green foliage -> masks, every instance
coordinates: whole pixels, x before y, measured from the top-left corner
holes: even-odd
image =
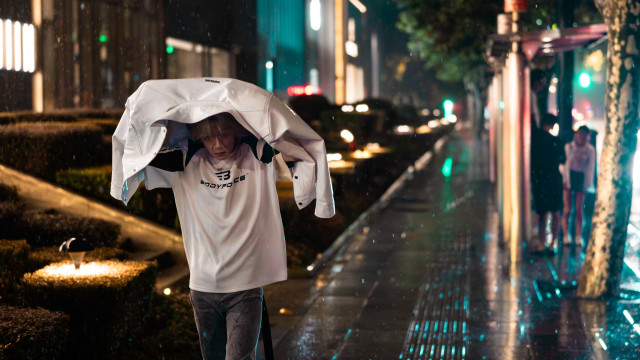
[[[450,81],[464,81],[477,82],[482,80],[484,71],[487,66],[485,57],[487,36],[496,32],[497,15],[503,12],[503,2],[493,2],[453,0],[434,0],[430,1],[414,0],[395,0],[401,11],[398,27],[409,35],[409,50],[419,55],[426,67],[435,69],[439,79]],[[543,29],[551,25],[551,16],[555,6],[555,0],[535,0],[528,3],[528,12],[523,16],[524,28],[529,30]]]
[[[104,261],[97,264],[109,267],[110,271],[85,275],[66,275],[58,271],[64,267],[71,267],[70,263],[56,263],[23,277],[22,286],[22,294],[25,302],[31,306],[40,306],[52,310],[60,310],[70,315],[69,358],[79,358],[96,359],[115,358],[119,350],[139,335],[150,314],[151,298],[155,283],[157,270],[155,263],[143,262],[126,262]]]
[[[56,171],[73,167],[85,167],[105,163],[110,156],[110,150],[106,149],[102,137],[103,131],[97,126],[72,123],[20,123],[9,125],[0,126],[0,163],[21,171],[50,180],[54,179]]]
[[[25,240],[0,240],[0,299],[3,299],[12,292],[18,280],[24,272],[30,247]]]
[[[113,198],[110,194],[111,165],[88,168],[63,170],[56,173],[56,184],[75,191],[81,194],[106,203],[133,214],[150,220],[170,228],[181,229],[177,225],[177,211],[175,205],[175,201],[171,189],[155,189],[151,191],[146,190],[142,183],[126,207],[120,201]]]
[[[31,213],[23,219],[19,230],[22,237],[26,239],[29,244],[33,246],[43,246],[58,245],[72,237],[79,238],[86,238],[95,248],[106,246],[115,246],[120,234],[120,229],[119,225],[101,219],[70,216],[53,210],[39,213]]]
[[[25,360],[58,359],[66,358],[64,352],[67,346],[69,330],[69,316],[61,312],[47,310],[39,308],[20,308],[0,305],[0,359],[21,359]]]

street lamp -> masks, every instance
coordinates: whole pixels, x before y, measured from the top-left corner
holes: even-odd
[[[78,240],[75,238],[70,238],[70,239],[62,243],[59,248],[59,251],[62,255],[67,254],[69,255],[73,262],[76,270],[80,268],[83,258],[86,252],[94,250],[94,247],[84,238]]]

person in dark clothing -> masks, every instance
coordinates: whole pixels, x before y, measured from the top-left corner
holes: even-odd
[[[565,161],[563,147],[560,139],[549,132],[557,122],[557,117],[551,114],[546,114],[541,117],[540,128],[533,127],[531,137],[531,182],[536,214],[538,215],[538,243],[535,251],[541,251],[545,250],[547,216],[550,212],[552,217],[551,230],[551,249],[557,240],[560,221],[560,212],[563,208],[563,179],[559,167]]]

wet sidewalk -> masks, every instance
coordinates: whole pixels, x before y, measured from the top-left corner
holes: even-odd
[[[631,359],[639,357],[640,335],[640,301],[628,299],[604,301],[578,300],[570,296],[579,272],[582,255],[580,249],[566,247],[551,257],[525,257],[521,265],[511,267],[503,264],[504,255],[497,236],[497,215],[492,186],[488,180],[487,149],[458,134],[453,136],[424,172],[416,172],[414,179],[398,192],[383,211],[370,217],[362,228],[315,279],[294,279],[264,289],[271,316],[276,359]]]

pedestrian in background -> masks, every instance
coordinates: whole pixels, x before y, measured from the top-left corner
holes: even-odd
[[[575,132],[573,141],[565,145],[565,150],[566,162],[563,167],[564,207],[562,222],[564,245],[571,245],[571,240],[569,233],[569,218],[572,211],[572,199],[574,203],[573,205],[575,236],[573,237],[576,245],[582,245],[582,240],[581,236],[583,221],[583,209],[585,193],[588,188],[592,186],[593,182],[595,165],[595,148],[589,143],[590,131],[588,127],[583,125]]]
[[[560,165],[564,162],[565,157],[560,139],[549,133],[557,123],[557,117],[547,113],[540,118],[540,128],[533,127],[531,139],[531,179],[535,211],[537,215],[538,243],[534,251],[544,251],[547,234],[546,228],[549,214],[551,214],[551,238],[550,249],[554,248],[557,240],[560,224],[560,213],[563,208],[562,196],[563,192],[563,179],[560,170]]]

